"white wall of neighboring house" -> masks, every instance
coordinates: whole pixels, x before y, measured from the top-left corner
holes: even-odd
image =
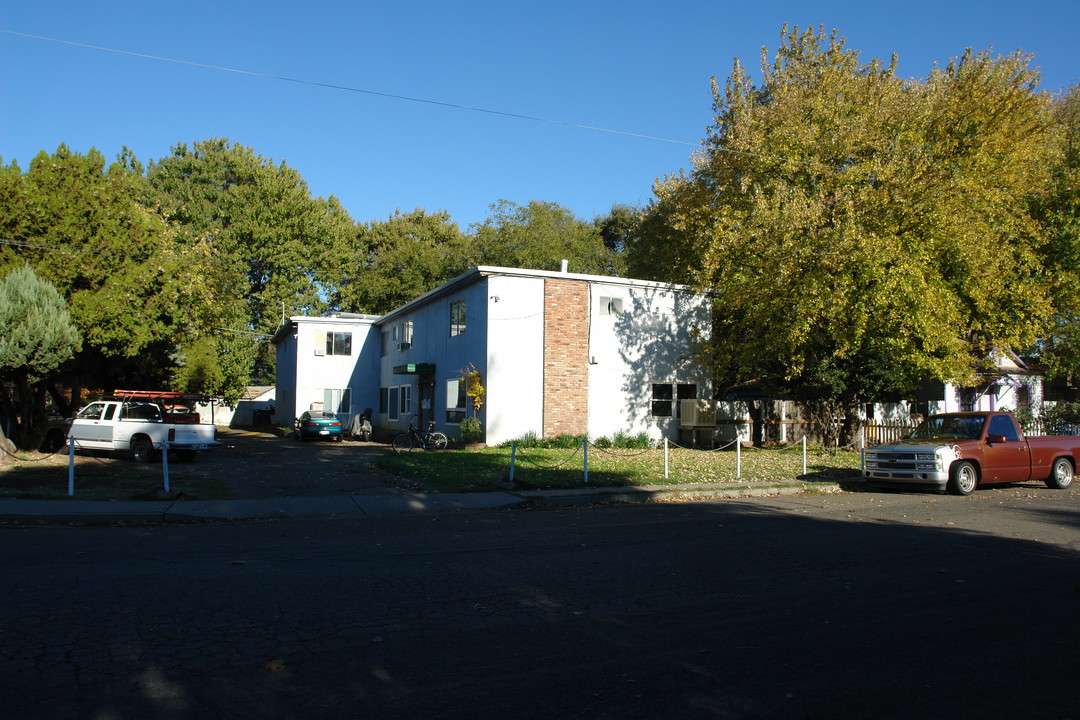
[[[316,407],[337,413],[345,423],[351,416],[377,404],[377,373],[378,341],[372,330],[376,316],[332,316],[328,317],[291,317],[287,326],[277,334],[277,390],[274,422],[280,425],[291,425],[294,419],[306,410]],[[348,355],[327,348],[327,334],[348,334],[351,339]],[[349,391],[347,407],[340,405],[345,391]],[[329,399],[331,406],[325,406]]]

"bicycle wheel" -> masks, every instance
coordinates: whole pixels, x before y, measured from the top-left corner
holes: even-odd
[[[404,433],[400,433],[393,439],[393,448],[396,453],[411,451],[413,447],[412,442],[408,434]]]
[[[447,447],[448,439],[446,435],[440,432],[431,432],[428,438],[428,447],[433,450],[443,450]]]

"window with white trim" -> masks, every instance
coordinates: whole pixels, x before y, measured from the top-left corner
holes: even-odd
[[[599,315],[604,316],[612,316],[621,314],[623,311],[623,302],[622,298],[614,297],[607,297],[601,296],[599,299]]]
[[[447,380],[446,388],[446,422],[449,424],[459,424],[465,417],[468,398],[466,392],[466,384],[464,380],[459,378]]]
[[[465,333],[466,327],[466,300],[463,298],[450,303],[450,336],[457,336]]]
[[[317,331],[315,350],[316,355],[328,355],[351,356],[352,344],[352,332]],[[319,335],[323,336],[321,339]]]
[[[387,395],[387,402],[388,416],[389,420],[393,421],[398,419],[399,387],[389,387]]]
[[[348,414],[350,411],[351,391],[348,387],[343,389],[323,389],[323,409],[327,412]]]

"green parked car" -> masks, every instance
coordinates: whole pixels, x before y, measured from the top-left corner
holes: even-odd
[[[331,439],[337,442],[342,440],[343,424],[334,413],[321,411],[306,411],[294,422],[294,438],[302,442],[311,439]]]

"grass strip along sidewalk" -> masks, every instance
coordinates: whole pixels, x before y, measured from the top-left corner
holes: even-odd
[[[736,483],[791,480],[833,482],[858,477],[860,465],[859,453],[851,451],[827,452],[817,449],[807,451],[807,473],[802,475],[802,453],[799,447],[780,450],[742,449],[739,469],[735,451],[707,451],[673,448],[669,451],[666,478],[663,449],[603,449],[590,446],[588,450],[588,484],[584,478],[584,460],[582,448],[517,448],[514,478],[519,487],[534,489],[572,489],[592,487],[655,486],[683,484]],[[378,460],[379,469],[413,480],[439,492],[481,492],[497,489],[497,483],[509,476],[511,451],[507,446],[480,450],[452,450],[432,452],[389,453]]]

